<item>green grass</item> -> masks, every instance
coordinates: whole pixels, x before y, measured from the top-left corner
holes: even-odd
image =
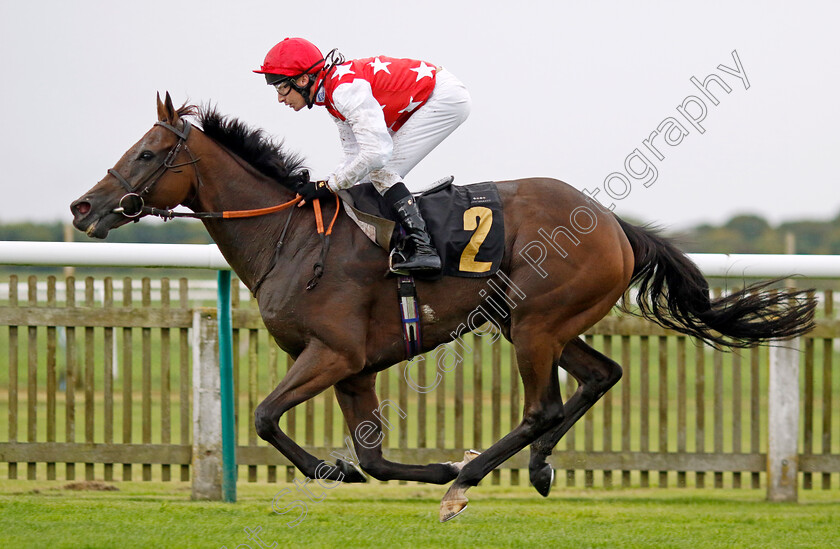
[[[835,519],[840,501],[838,492],[803,492],[800,504],[772,504],[764,501],[764,492],[747,490],[566,490],[559,488],[545,500],[529,488],[482,486],[470,490],[471,503],[463,515],[444,525],[437,522],[438,506],[444,487],[420,485],[338,485],[329,491],[315,486],[312,493],[325,492],[320,502],[307,501],[307,515],[293,528],[286,525],[300,515],[297,509],[282,516],[272,511],[272,500],[279,494],[277,509],[305,496],[289,484],[239,485],[239,502],[231,504],[190,501],[188,483],[116,483],[117,492],[75,491],[64,489],[64,482],[0,481],[0,537],[4,547],[94,548],[205,547],[260,547],[243,530],[260,528],[265,547],[341,547],[345,548],[502,547],[831,547],[840,545],[840,532]]]

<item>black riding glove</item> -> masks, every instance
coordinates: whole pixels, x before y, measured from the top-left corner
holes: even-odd
[[[310,175],[309,170],[304,169],[288,177],[288,181],[284,185],[292,189],[296,190],[300,187],[306,183],[310,182]]]
[[[333,194],[328,186],[326,181],[308,181],[297,187],[296,192],[301,195],[308,204],[317,199],[326,198]]]

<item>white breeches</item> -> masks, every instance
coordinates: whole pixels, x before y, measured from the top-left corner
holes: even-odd
[[[436,85],[427,102],[414,113],[398,131],[392,134],[393,152],[389,161],[380,169],[370,172],[368,177],[380,193],[384,193],[388,188],[400,181],[426,156],[461,124],[465,121],[470,112],[471,98],[465,86],[453,75],[445,69],[440,69],[436,76]],[[421,192],[432,186],[436,181],[416,181],[406,187],[413,193]]]

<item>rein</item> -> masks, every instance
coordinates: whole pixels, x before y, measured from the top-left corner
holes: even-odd
[[[180,139],[159,166],[136,185],[132,186],[123,176],[113,168],[107,171],[127,190],[112,213],[119,213],[138,222],[141,215],[153,215],[166,220],[177,218],[216,219],[236,219],[256,217],[275,213],[291,207],[301,202],[303,198],[299,195],[287,202],[269,207],[245,210],[234,210],[214,212],[177,212],[171,209],[160,209],[146,206],[143,197],[148,194],[167,171],[189,165],[193,166],[199,186],[203,185],[197,164],[200,159],[193,156],[186,143],[192,127],[188,120],[184,120],[183,131],[163,121],[156,121],[155,125],[160,126],[174,133]],[[340,210],[340,198],[335,194],[336,211],[328,227],[324,227],[320,199],[314,199],[313,204],[317,232],[321,241],[321,253],[319,259],[314,266],[314,277],[307,282],[306,290],[314,289],[323,274],[326,255],[329,248],[329,239]],[[275,267],[294,211],[291,210],[283,229],[268,269],[255,284],[251,294],[256,295],[259,288]],[[177,164],[172,163],[182,149],[190,155],[190,161]]]
[[[314,277],[307,282],[306,289],[310,290],[314,288],[324,273],[324,266],[330,241],[330,236],[339,213],[340,205],[339,198],[336,193],[336,211],[328,227],[324,228],[320,202],[320,199],[314,199],[313,205],[316,221],[316,229],[321,241],[321,252],[318,260],[313,267]],[[271,264],[256,283],[251,291],[255,297],[262,284],[274,269],[278,260],[290,222],[295,210],[293,208],[290,212],[273,255]],[[288,203],[270,208],[266,208],[263,210],[286,207]],[[302,197],[298,196],[292,203],[298,202]],[[246,215],[242,215],[238,217],[252,217]],[[245,212],[252,212],[260,210],[251,210]]]
[[[290,207],[300,202],[303,198],[297,195],[295,198],[285,203],[269,207],[249,210],[240,210],[213,212],[177,212],[171,209],[161,209],[143,206],[141,213],[156,216],[166,220],[177,218],[218,219],[230,219],[256,217],[278,212]]]

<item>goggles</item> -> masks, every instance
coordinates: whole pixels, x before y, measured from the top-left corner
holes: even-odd
[[[276,90],[279,96],[284,97],[290,93],[292,89],[291,82],[288,78],[278,83],[273,84],[273,86]]]

